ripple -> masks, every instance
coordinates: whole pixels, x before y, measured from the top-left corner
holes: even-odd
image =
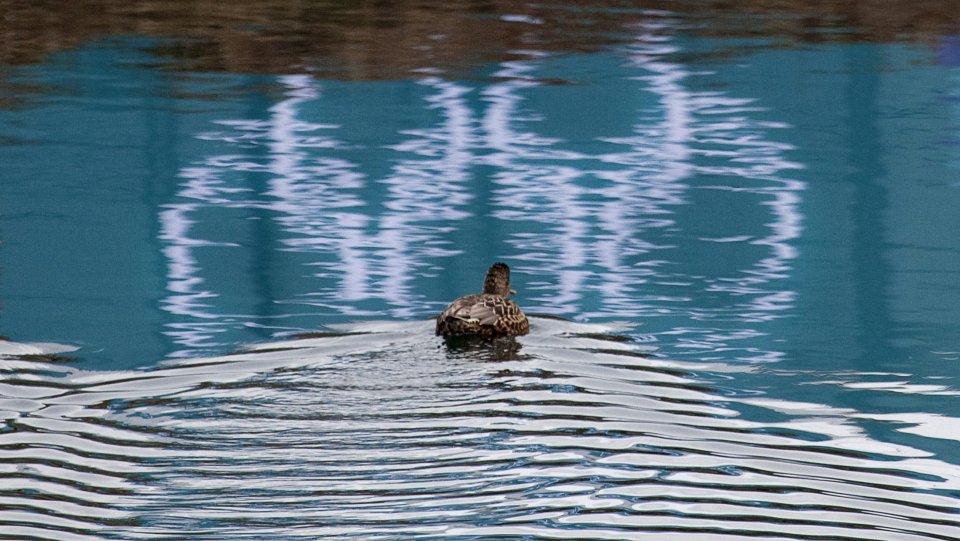
[[[584,539],[869,539],[873,540],[958,539],[960,469],[921,449],[875,440],[854,421],[875,416],[847,409],[760,396],[732,396],[697,374],[745,371],[748,367],[677,362],[623,336],[627,327],[533,318],[533,332],[507,347],[449,348],[431,334],[431,322],[396,323],[374,322],[338,327],[330,332],[259,345],[226,356],[169,362],[153,370],[133,372],[83,372],[65,365],[13,357],[4,360],[0,401],[7,416],[0,437],[0,526],[6,534],[25,539],[250,539],[258,538],[449,539],[507,538]],[[927,432],[939,425],[927,415],[904,415],[895,419]]]

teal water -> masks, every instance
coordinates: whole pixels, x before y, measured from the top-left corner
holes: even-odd
[[[306,74],[263,75],[169,69],[153,37],[101,39],[27,65],[4,68],[0,120],[0,333],[10,339],[0,351],[0,525],[22,539],[567,538],[600,539],[960,539],[960,401],[960,50],[954,38],[922,44],[824,42],[785,47],[779,40],[712,37],[639,28],[635,36],[591,51],[514,50],[510,59],[397,78],[350,80]],[[516,352],[452,352],[432,336],[429,320],[452,298],[478,289],[485,267],[497,259],[511,264],[521,306],[538,317]],[[305,346],[295,335],[327,331]]]
[[[412,319],[432,316],[452,297],[475,288],[486,262],[503,258],[514,265],[528,310],[582,320],[642,320],[653,339],[673,329],[663,346],[710,344],[715,330],[739,335],[724,358],[818,362],[897,366],[907,356],[942,365],[957,333],[956,269],[960,267],[957,221],[957,70],[937,63],[932,51],[901,45],[827,45],[807,50],[764,49],[720,62],[696,60],[713,43],[701,41],[624,47],[594,54],[569,54],[484,66],[461,81],[427,77],[398,81],[346,82],[307,78],[178,73],[151,70],[145,43],[123,40],[96,44],[14,72],[23,106],[2,111],[2,333],[18,340],[52,340],[82,345],[81,361],[104,367],[146,367],[163,358],[223,351],[285,330],[308,331],[328,323],[386,317]]]

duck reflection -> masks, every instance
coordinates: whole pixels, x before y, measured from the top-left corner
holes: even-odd
[[[472,360],[491,362],[523,360],[530,357],[521,353],[522,345],[514,336],[507,336],[487,337],[476,335],[445,336],[443,342],[448,356],[453,359]]]

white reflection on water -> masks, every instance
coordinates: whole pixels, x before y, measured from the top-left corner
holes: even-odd
[[[679,50],[656,34],[656,27],[650,33],[642,34],[633,49],[632,60],[649,72],[650,91],[660,96],[664,117],[662,124],[654,128],[661,133],[647,138],[661,142],[654,153],[663,163],[661,172],[650,176],[682,190],[689,188],[680,182],[698,175],[724,178],[723,184],[705,187],[711,189],[761,193],[768,199],[759,203],[770,209],[773,219],[763,224],[769,234],[716,240],[723,242],[744,242],[769,247],[770,253],[747,268],[736,269],[737,277],[720,277],[706,289],[753,296],[746,305],[739,307],[741,316],[748,320],[761,320],[777,317],[775,312],[791,307],[795,294],[787,290],[770,290],[762,287],[771,281],[786,278],[797,253],[791,242],[800,236],[802,218],[799,193],[805,185],[782,174],[803,167],[786,159],[782,153],[791,149],[791,145],[764,138],[769,131],[789,127],[783,123],[755,120],[750,114],[766,112],[761,108],[752,105],[752,99],[731,97],[715,91],[691,91],[684,87],[684,81],[692,75],[685,66],[664,60]],[[642,139],[622,142],[641,146],[647,142]],[[645,126],[637,125],[637,133],[644,133]]]
[[[926,430],[949,429],[957,420],[935,415],[886,416],[831,405],[727,393],[695,375],[706,370],[729,375],[755,369],[739,365],[690,363],[649,356],[649,349],[616,338],[625,328],[534,318],[531,335],[522,338],[519,350],[445,346],[430,333],[430,322],[377,322],[339,327],[336,334],[265,344],[228,356],[174,361],[150,371],[86,372],[36,357],[64,350],[53,345],[0,345],[0,413],[0,531],[9,536],[36,539],[312,539],[328,536],[374,539],[574,538],[579,539],[821,539],[882,540],[959,539],[960,468],[918,447],[876,440],[861,420],[899,421]]]
[[[629,48],[597,59],[630,59],[622,73],[584,85],[554,85],[540,79],[556,68],[576,74],[576,61],[527,51],[524,59],[501,63],[488,81],[467,83],[430,77],[402,83],[406,101],[397,102],[379,132],[350,136],[355,115],[377,114],[377,95],[366,98],[359,87],[298,76],[279,78],[284,97],[265,109],[265,118],[223,120],[219,130],[199,135],[225,152],[180,172],[183,180],[175,200],[160,214],[168,283],[164,309],[174,316],[165,333],[185,347],[217,346],[217,335],[239,325],[274,324],[266,320],[304,311],[352,318],[388,315],[406,320],[434,313],[447,299],[433,282],[439,272],[462,293],[474,287],[462,269],[488,264],[487,258],[507,258],[523,278],[523,303],[533,311],[580,318],[643,317],[678,314],[695,320],[769,321],[793,305],[795,294],[781,285],[798,253],[790,243],[800,235],[799,195],[804,185],[783,175],[798,167],[783,156],[792,147],[771,137],[783,124],[762,119],[767,112],[749,99],[696,88],[700,74],[673,60],[678,46],[647,31]],[[244,261],[278,277],[267,295],[258,289],[247,269],[225,270],[223,261]],[[578,117],[596,113],[611,121],[610,132],[577,134]],[[593,91],[626,97],[597,111],[570,109],[593,103]],[[721,232],[702,232],[704,219],[721,221]],[[753,352],[751,358],[774,358],[778,352]],[[713,304],[690,302],[698,296],[717,299]],[[617,121],[631,133],[615,133]],[[575,104],[557,105],[555,95]]]

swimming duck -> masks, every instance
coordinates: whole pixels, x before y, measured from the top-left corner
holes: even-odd
[[[519,306],[507,297],[515,291],[510,288],[510,271],[508,266],[500,261],[490,267],[485,276],[482,293],[460,297],[449,304],[437,319],[436,335],[453,336],[474,335],[488,337],[526,335],[529,330],[529,322]]]

